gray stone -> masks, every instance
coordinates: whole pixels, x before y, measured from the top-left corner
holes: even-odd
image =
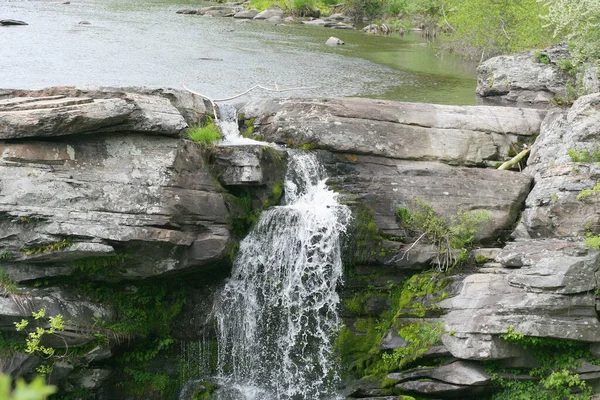
[[[398,373],[387,374],[387,378],[398,381],[400,383],[418,379],[427,378],[451,384],[467,386],[482,386],[491,384],[491,377],[485,372],[485,368],[481,365],[473,362],[465,361],[457,361],[435,368],[418,368]]]
[[[74,388],[91,390],[98,389],[106,379],[110,377],[112,373],[110,370],[97,368],[92,368],[88,369],[84,369],[80,370],[76,373],[69,376],[69,382]]]
[[[416,380],[414,381],[409,381],[398,384],[394,387],[401,390],[422,395],[435,396],[454,396],[452,397],[461,396],[465,396],[464,398],[469,398],[467,396],[473,396],[483,393],[475,387],[455,385],[437,381],[421,380]]]
[[[327,22],[326,20],[320,19],[313,19],[315,20],[302,21],[302,24],[316,26],[324,26]]]
[[[326,45],[331,46],[343,45],[346,43],[343,41],[335,37],[330,37],[325,43]]]
[[[254,19],[259,20],[264,20],[277,16],[281,18],[285,16],[284,12],[281,8],[277,7],[272,7],[257,14],[254,18]]]
[[[258,15],[259,11],[255,9],[249,9],[251,10],[247,10],[241,11],[235,14],[234,15],[233,17],[237,19],[252,19]]]
[[[327,155],[323,152],[323,161],[330,175],[329,184],[345,193],[355,196],[372,210],[377,227],[385,233],[394,236],[406,236],[395,216],[398,207],[415,208],[414,198],[418,197],[430,205],[441,215],[448,217],[460,211],[486,210],[491,220],[483,226],[479,233],[478,239],[491,238],[507,232],[514,222],[530,187],[530,179],[525,175],[511,172],[487,169],[452,167],[442,163],[405,161],[389,158],[351,155]],[[432,255],[430,247],[423,254],[411,251],[405,256],[406,246],[388,260],[389,264],[409,267],[427,259]]]
[[[150,136],[132,132],[177,136],[182,128],[199,117],[191,97],[169,90],[120,92],[109,89],[102,91],[79,91],[73,88],[51,88],[43,91],[14,92],[0,98],[0,119],[7,115],[14,119],[13,123],[2,126],[11,137],[50,136],[68,134],[72,135],[53,142],[25,141],[0,143],[0,250],[13,255],[6,263],[9,275],[19,281],[68,273],[73,261],[83,258],[114,255],[114,246],[118,244],[120,254],[130,254],[128,262],[111,270],[112,279],[146,277],[206,265],[226,257],[229,236],[227,225],[229,213],[223,196],[214,186],[211,173],[204,165],[201,146],[167,137]],[[119,113],[118,124],[112,125],[113,118],[95,106],[106,102],[134,107],[132,113]],[[43,248],[72,237],[67,247],[52,252]],[[38,119],[30,120],[31,113],[39,113]],[[38,249],[27,254],[21,249]],[[25,269],[30,270],[33,275],[22,274]],[[80,107],[91,107],[85,114]]]
[[[600,327],[595,308],[596,276],[600,260],[600,254],[576,242],[546,241],[520,241],[509,244],[497,257],[497,261],[519,259],[521,267],[506,274],[475,274],[465,277],[458,295],[437,304],[448,312],[444,318],[446,331],[454,331],[454,336],[446,335],[441,339],[455,357],[480,360],[519,357],[523,352],[496,336],[506,332],[507,326],[527,336],[547,337],[592,342],[600,342],[597,332]]]
[[[16,352],[15,354],[8,356],[0,356],[0,370],[3,374],[7,374],[11,376],[11,378],[16,379],[24,376],[31,372],[39,363],[39,358],[33,355],[20,352]]]
[[[400,159],[426,161],[434,160],[467,165],[484,165],[490,161],[505,161],[512,145],[519,140],[524,140],[539,132],[541,122],[547,112],[541,110],[478,106],[472,107],[409,103],[354,98],[336,99],[297,99],[258,101],[245,105],[241,110],[249,117],[256,117],[258,126],[265,139],[282,143],[304,144],[310,143],[317,147],[346,153],[377,155]]]
[[[387,332],[385,337],[380,341],[379,347],[383,350],[392,350],[396,348],[401,348],[407,346],[407,341],[400,337],[394,329],[389,329]]]
[[[568,74],[562,71],[556,64],[559,59],[571,58],[567,45],[559,45],[539,53],[545,55],[550,59],[548,63],[538,62],[535,58],[536,52],[532,51],[525,52],[514,55],[505,55],[492,58],[480,64],[477,69],[478,76],[477,95],[487,98],[500,98],[512,102],[535,103],[547,103],[556,96],[566,96],[566,85],[570,78]]]
[[[541,237],[576,237],[585,235],[590,226],[594,227],[600,225],[600,210],[597,206],[597,195],[584,200],[578,200],[577,196],[585,189],[592,189],[600,180],[600,167],[590,159],[586,162],[574,162],[568,152],[573,151],[581,153],[587,152],[590,158],[598,149],[598,142],[600,138],[600,112],[597,107],[600,103],[600,94],[592,94],[578,99],[569,110],[553,112],[542,124],[540,136],[533,147],[525,172],[534,178],[535,185],[527,200],[522,220],[530,236],[534,238]]]

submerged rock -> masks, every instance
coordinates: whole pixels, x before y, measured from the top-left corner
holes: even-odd
[[[24,25],[28,25],[26,22],[18,20],[8,19],[2,19],[4,20],[0,20],[0,26],[13,26]]]

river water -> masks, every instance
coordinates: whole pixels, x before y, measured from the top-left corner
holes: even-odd
[[[242,22],[229,18],[219,18],[175,14],[179,8],[199,8],[207,4],[189,0],[71,0],[70,4],[45,0],[0,0],[0,19],[16,19],[28,22],[28,26],[0,27],[0,88],[40,88],[53,85],[110,86],[148,85],[180,88],[182,84],[211,97],[220,98],[239,93],[256,84],[281,87],[316,87],[291,94],[313,96],[361,96],[397,100],[454,104],[475,104],[475,73],[472,65],[451,54],[441,54],[417,35],[384,37],[367,35],[357,31],[344,31],[293,24],[277,26],[264,22]],[[330,35],[345,40],[346,45],[333,48],[323,44]]]

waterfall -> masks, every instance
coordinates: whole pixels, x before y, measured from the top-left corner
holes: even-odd
[[[266,143],[243,137],[240,134],[238,126],[238,118],[237,111],[234,105],[229,103],[223,103],[219,105],[219,109],[220,119],[216,122],[223,136],[223,138],[220,145],[226,146],[247,145],[265,145]]]
[[[229,387],[217,395],[217,399],[290,399],[297,400],[334,398],[337,376],[333,351],[333,341],[340,326],[338,311],[339,298],[336,289],[342,278],[342,268],[339,238],[351,216],[349,208],[338,203],[337,194],[327,188],[323,169],[314,155],[290,151],[290,159],[286,176],[284,205],[273,207],[263,212],[256,226],[241,243],[238,255],[234,262],[232,274],[215,303],[213,314],[216,318],[218,346],[218,371],[222,386]]]

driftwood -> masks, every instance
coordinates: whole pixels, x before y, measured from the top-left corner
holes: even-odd
[[[510,160],[509,160],[505,162],[497,169],[501,170],[507,170],[511,168],[517,164],[527,155],[528,155],[531,150],[531,148],[527,148],[518,154]]]

